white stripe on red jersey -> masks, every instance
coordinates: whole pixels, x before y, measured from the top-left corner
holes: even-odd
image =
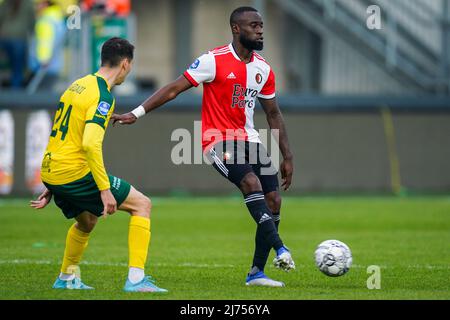
[[[229,46],[227,45],[225,46],[219,47],[212,50],[210,50],[214,53],[222,51],[229,51]]]
[[[231,44],[227,46],[218,47],[201,56],[183,74],[193,86],[197,86],[202,83],[204,88],[202,107],[202,145],[204,151],[209,146],[222,140],[243,140],[260,143],[259,135],[254,126],[253,116],[257,98],[270,99],[275,97],[275,76],[269,64],[258,54],[254,53],[249,63],[242,62]]]

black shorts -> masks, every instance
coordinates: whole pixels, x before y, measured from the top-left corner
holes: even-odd
[[[279,190],[278,172],[272,164],[272,162],[263,144],[244,141],[223,141],[214,145],[208,152],[208,157],[215,169],[223,176],[233,183],[240,189],[242,179],[249,173],[252,172],[259,178],[264,194]]]

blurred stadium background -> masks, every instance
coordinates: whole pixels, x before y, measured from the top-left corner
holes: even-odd
[[[136,45],[135,67],[130,81],[114,90],[117,105],[116,112],[125,112],[138,105],[155,90],[181,74],[197,56],[210,49],[231,41],[228,19],[232,9],[242,5],[252,5],[261,11],[265,24],[265,47],[262,54],[271,64],[277,76],[278,99],[287,124],[291,147],[295,155],[295,174],[291,194],[320,193],[444,193],[450,191],[450,5],[446,0],[266,0],[240,1],[201,0],[65,1],[20,1],[0,0],[0,193],[4,196],[28,196],[41,188],[38,171],[60,94],[74,79],[96,70],[102,42],[113,36],[126,37]],[[131,127],[110,127],[103,147],[107,171],[126,179],[149,194],[173,195],[198,194],[228,195],[236,192],[232,186],[204,165],[174,165],[171,160],[171,150],[177,142],[171,140],[171,133],[178,128],[185,128],[194,134],[194,121],[200,120],[201,92],[201,88],[188,92]],[[18,83],[12,72],[14,63],[19,63],[24,78]],[[258,128],[267,128],[264,115],[260,110],[255,119]],[[12,39],[18,48],[25,47],[22,60],[17,52],[10,57]],[[380,29],[368,27],[381,18]]]

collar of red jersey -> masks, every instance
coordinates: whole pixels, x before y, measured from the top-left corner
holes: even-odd
[[[228,46],[232,54],[238,61],[243,62],[240,58],[235,51],[233,46],[231,42]],[[254,58],[254,52],[252,52],[252,56],[249,62],[249,63],[253,62]]]

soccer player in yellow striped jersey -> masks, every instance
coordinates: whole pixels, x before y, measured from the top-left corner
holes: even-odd
[[[129,273],[123,290],[130,292],[166,292],[167,290],[157,287],[153,279],[145,274],[144,269],[150,242],[150,219],[151,203],[149,199],[123,179],[107,174],[103,162],[102,147],[104,135],[115,106],[115,100],[110,90],[115,86],[122,84],[131,70],[134,51],[134,46],[124,39],[112,38],[103,43],[101,55],[101,67],[97,72],[77,80],[61,96],[56,112],[53,127],[49,138],[49,142],[42,161],[41,178],[47,188],[36,200],[30,202],[34,209],[42,209],[54,198],[55,203],[68,219],[74,218],[77,222],[71,226],[66,237],[66,245],[60,274],[53,285],[54,289],[94,289],[81,281],[79,266],[82,256],[88,244],[89,237],[97,222],[99,217],[113,214],[118,209],[128,212],[131,216],[129,226],[128,242],[129,252]]]

